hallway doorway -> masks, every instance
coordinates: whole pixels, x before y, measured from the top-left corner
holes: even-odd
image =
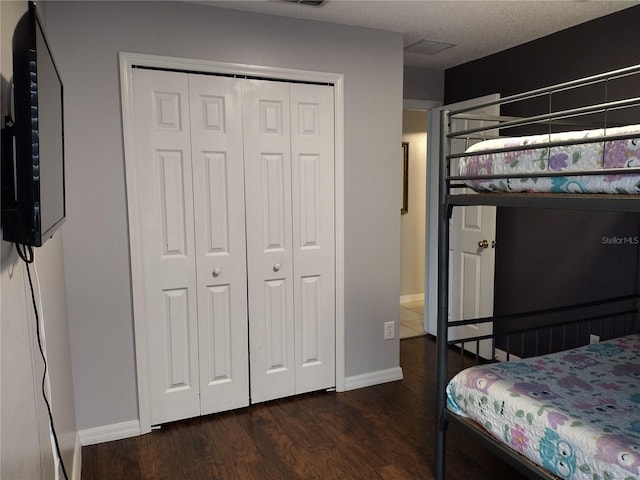
[[[407,201],[401,206],[407,206],[401,212],[401,273],[400,296],[400,339],[424,334],[425,251],[426,213],[426,200],[427,110],[404,109],[403,115],[402,141],[407,150],[406,170],[403,165],[403,197]]]

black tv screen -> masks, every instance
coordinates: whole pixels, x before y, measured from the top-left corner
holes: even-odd
[[[2,226],[4,239],[19,244],[39,247],[57,230],[64,221],[66,213],[65,202],[63,98],[63,86],[34,3],[29,1],[28,11],[19,22],[14,33],[13,42],[13,94],[14,106],[12,134],[13,154],[10,148],[3,148],[2,197]],[[3,143],[8,139],[6,133]]]

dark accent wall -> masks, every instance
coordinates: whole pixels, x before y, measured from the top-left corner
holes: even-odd
[[[442,101],[444,96],[444,71],[410,66],[404,66],[403,73],[403,99],[415,99],[435,101]]]
[[[523,310],[556,306],[637,291],[638,248],[636,244],[640,231],[640,215],[633,214],[500,208],[498,212],[496,239],[497,243],[494,312],[498,314],[512,313]],[[640,63],[640,5],[483,58],[448,69],[445,73],[445,104],[496,93],[506,96],[541,87]],[[600,101],[602,93],[587,89],[569,102],[590,103]],[[620,85],[616,97],[640,89],[640,79]],[[627,243],[609,244],[605,238],[628,238]],[[633,123],[640,123],[640,115],[636,111]]]
[[[470,62],[445,70],[445,104],[451,103],[488,94],[497,93],[505,96],[574,79],[640,63],[640,5],[556,33],[540,39]]]
[[[566,211],[558,210],[502,208],[499,212],[497,224],[496,265],[496,308],[500,313],[535,310],[541,307],[554,307],[635,293],[640,226],[637,215],[617,212]]]

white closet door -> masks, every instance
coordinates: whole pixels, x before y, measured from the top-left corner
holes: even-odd
[[[295,394],[293,275],[291,192],[290,119],[289,106],[289,85],[285,83],[254,80],[247,80],[242,83],[243,96],[247,247],[249,302],[249,332],[251,400],[254,403]]]
[[[292,202],[295,328],[295,394],[335,387],[335,244],[334,221],[334,135],[333,86],[291,84]]]
[[[144,284],[144,307],[146,311],[151,423],[157,424],[200,415],[198,360],[198,337],[196,294],[196,261],[193,225],[194,221],[193,208],[188,82],[186,74],[135,69],[134,74],[134,107],[136,154],[135,179],[130,179],[136,186],[141,242],[135,248],[142,256]]]
[[[247,211],[247,233],[250,335],[251,397],[253,403],[335,386],[335,276],[333,88],[329,86],[308,85],[246,80],[243,84],[243,108],[245,135],[245,176]]]
[[[201,415],[246,406],[249,402],[247,291],[246,264],[243,143],[240,79],[201,75],[189,75],[193,171],[198,303],[198,321]]]
[[[144,283],[135,290],[144,292],[144,310],[146,314],[151,423],[156,424],[240,407],[255,403],[335,386],[335,280],[333,87],[295,84],[139,69],[134,71],[134,95],[136,155],[134,182],[140,222],[140,243],[131,249],[142,257]]]

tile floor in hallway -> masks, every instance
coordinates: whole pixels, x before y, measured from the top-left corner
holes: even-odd
[[[424,335],[424,301],[419,301],[415,302],[400,303],[400,339],[409,338]]]

